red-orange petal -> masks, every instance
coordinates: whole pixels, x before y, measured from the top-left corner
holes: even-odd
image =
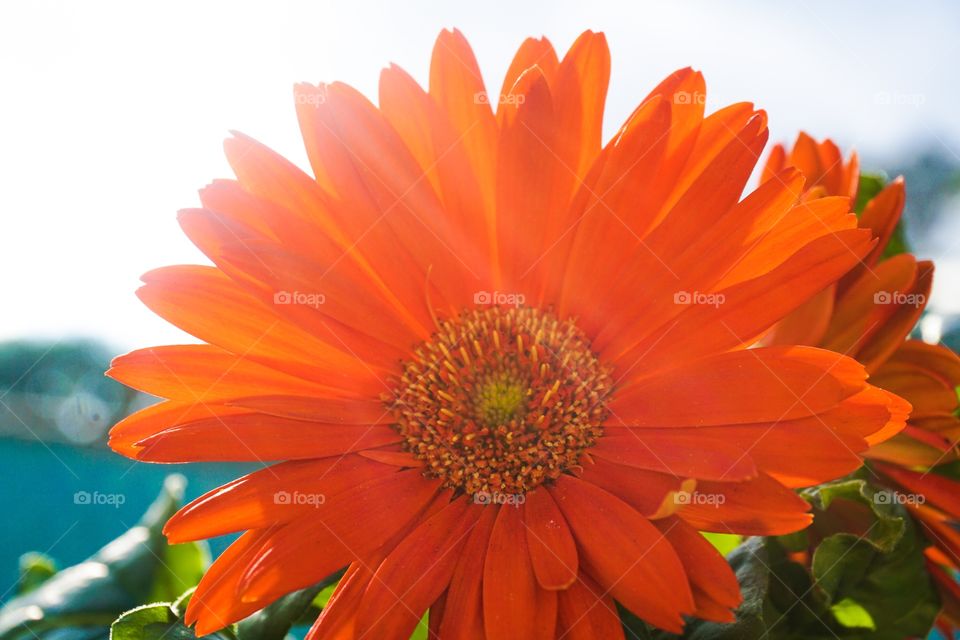
[[[595,486],[570,476],[564,476],[550,489],[576,538],[582,566],[614,598],[643,619],[660,628],[676,633],[682,632],[684,615],[692,614],[695,604],[683,566],[670,544],[652,524],[624,502]]]
[[[526,529],[526,537],[534,572],[541,587],[550,590],[561,590],[567,588],[576,579],[578,563],[575,543],[565,519],[548,491],[543,486],[526,493],[523,514],[523,523]]]

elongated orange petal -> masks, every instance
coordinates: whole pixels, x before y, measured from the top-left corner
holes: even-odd
[[[561,590],[567,588],[576,579],[578,562],[575,544],[567,523],[552,497],[546,489],[542,488],[527,493],[523,511],[523,523],[526,530],[527,543],[534,572],[541,587],[550,590]]]
[[[693,598],[682,564],[670,544],[653,525],[625,503],[599,488],[570,476],[564,476],[550,489],[576,538],[583,566],[614,598],[639,616],[660,628],[679,633],[683,626],[682,616],[693,613],[694,605]]]
[[[493,640],[505,640],[518,637],[529,638],[540,638],[541,634],[531,613],[537,609],[537,584],[527,545],[521,507],[501,506],[489,540],[483,572],[483,600],[484,626],[487,637]]]

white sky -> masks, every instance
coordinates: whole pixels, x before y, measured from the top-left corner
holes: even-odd
[[[674,69],[690,64],[706,72],[710,107],[748,99],[769,110],[773,139],[792,139],[799,128],[855,146],[873,169],[931,140],[956,156],[960,148],[959,89],[954,66],[960,58],[960,5],[947,2],[914,3],[802,1],[788,4],[756,2],[447,2],[248,3],[232,2],[5,2],[0,5],[0,270],[0,338],[92,334],[123,348],[184,340],[183,335],[147,311],[133,294],[142,273],[154,267],[202,259],[175,224],[176,210],[197,205],[196,190],[214,178],[231,176],[220,149],[228,128],[254,136],[304,166],[291,97],[293,82],[343,79],[374,97],[380,68],[395,61],[425,83],[433,40],[441,28],[459,26],[473,43],[489,86],[498,87],[513,51],[526,35],[546,35],[562,50],[585,28],[605,31],[614,57],[606,128],[610,134],[654,84]],[[889,95],[891,104],[878,104],[878,95]]]

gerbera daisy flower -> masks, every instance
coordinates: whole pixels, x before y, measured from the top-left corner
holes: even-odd
[[[857,358],[871,374],[871,382],[910,401],[913,410],[904,431],[865,452],[883,483],[911,498],[906,505],[932,544],[926,551],[930,572],[938,586],[944,606],[942,626],[960,627],[960,590],[953,577],[960,569],[960,483],[937,471],[956,462],[960,430],[960,358],[947,347],[907,338],[925,308],[932,287],[933,264],[905,253],[882,259],[905,205],[905,182],[898,177],[868,201],[860,217],[860,227],[872,230],[879,243],[857,268],[783,320],[766,340],[768,344],[809,344],[839,351]],[[837,146],[828,139],[819,143],[802,133],[789,153],[780,144],[774,148],[763,174],[770,179],[786,166],[797,166],[808,180],[805,200],[831,195],[855,196],[860,177],[855,154],[845,163]]]
[[[378,107],[344,83],[296,86],[296,107],[313,174],[309,175],[253,139],[236,133],[224,145],[237,179],[217,181],[201,191],[202,208],[180,212],[181,225],[214,266],[173,266],[148,273],[138,294],[152,310],[206,343],[139,350],[115,360],[110,376],[165,400],[122,421],[111,432],[110,446],[133,459],[157,462],[278,461],[188,504],[165,528],[173,543],[244,531],[212,567],[194,593],[185,617],[206,634],[345,567],[346,572],[310,637],[406,638],[428,610],[430,629],[442,638],[623,637],[615,602],[659,628],[680,632],[685,615],[728,622],[741,597],[731,568],[698,530],[779,535],[808,525],[808,505],[791,490],[841,476],[861,466],[860,452],[900,430],[909,407],[903,400],[866,382],[866,370],[850,357],[812,347],[750,348],[770,327],[867,257],[877,244],[857,223],[846,197],[802,202],[803,176],[789,167],[743,199],[741,195],[768,136],[765,114],[742,102],[705,116],[703,78],[691,69],[678,70],[653,89],[609,143],[600,143],[610,59],[603,35],[585,32],[560,60],[545,38],[522,43],[499,92],[487,93],[476,60],[461,33],[444,31],[436,42],[426,91],[397,66],[382,72]]]

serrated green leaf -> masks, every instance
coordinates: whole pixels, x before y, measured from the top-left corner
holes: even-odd
[[[855,478],[826,484],[806,490],[802,493],[820,512],[828,513],[835,500],[844,499],[867,507],[873,515],[874,520],[863,539],[884,553],[895,548],[904,534],[906,515],[901,507],[895,503],[889,490],[875,488],[863,479]]]

